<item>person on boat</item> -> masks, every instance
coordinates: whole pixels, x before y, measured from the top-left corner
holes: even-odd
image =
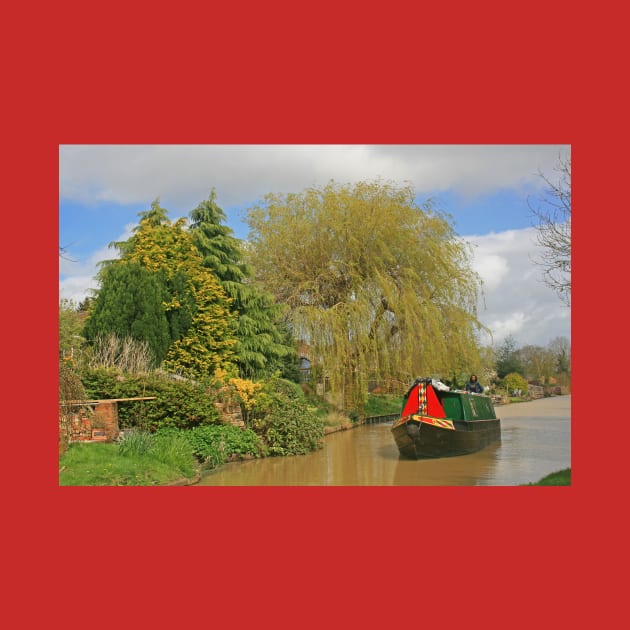
[[[466,384],[465,388],[467,392],[479,393],[483,393],[484,389],[482,385],[479,383],[476,375],[472,374],[469,381]]]

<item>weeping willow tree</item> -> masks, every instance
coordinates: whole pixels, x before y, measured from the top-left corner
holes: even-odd
[[[457,237],[447,216],[433,208],[429,201],[422,208],[415,205],[413,188],[379,181],[342,185],[332,182],[321,188],[310,188],[299,194],[270,194],[248,212],[249,250],[257,281],[289,308],[292,333],[309,344],[311,363],[322,368],[336,401],[345,408],[362,409],[369,379],[387,377],[407,382],[417,375],[450,374],[478,361],[476,333],[481,326],[475,313],[481,280],[471,267],[469,245]]]

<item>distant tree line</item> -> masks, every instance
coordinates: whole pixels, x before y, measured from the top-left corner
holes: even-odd
[[[519,375],[525,383],[531,383],[540,385],[544,387],[553,385],[568,388],[571,382],[571,348],[570,341],[564,337],[557,337],[549,342],[546,346],[526,345],[519,347],[514,336],[510,335],[491,353],[493,357],[494,374],[491,369],[488,373],[489,382],[499,383],[511,375]]]

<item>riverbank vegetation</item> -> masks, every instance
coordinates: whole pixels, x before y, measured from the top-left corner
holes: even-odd
[[[394,414],[398,414],[402,411],[403,395],[379,394],[370,393],[367,397],[365,408],[365,417]]]
[[[156,485],[187,484],[194,482],[204,469],[211,469],[237,457],[259,457],[263,449],[262,443],[252,430],[241,431],[238,427],[205,425],[189,430],[166,428],[153,433],[143,430],[127,430],[117,443],[73,443],[60,457],[59,485]]]

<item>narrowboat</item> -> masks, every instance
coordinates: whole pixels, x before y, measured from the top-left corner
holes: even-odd
[[[417,378],[404,397],[401,417],[393,423],[391,430],[401,456],[410,459],[418,459],[444,457],[463,455],[478,451],[499,440],[501,435],[500,420],[496,416],[492,400],[489,396],[452,389],[434,378]]]

